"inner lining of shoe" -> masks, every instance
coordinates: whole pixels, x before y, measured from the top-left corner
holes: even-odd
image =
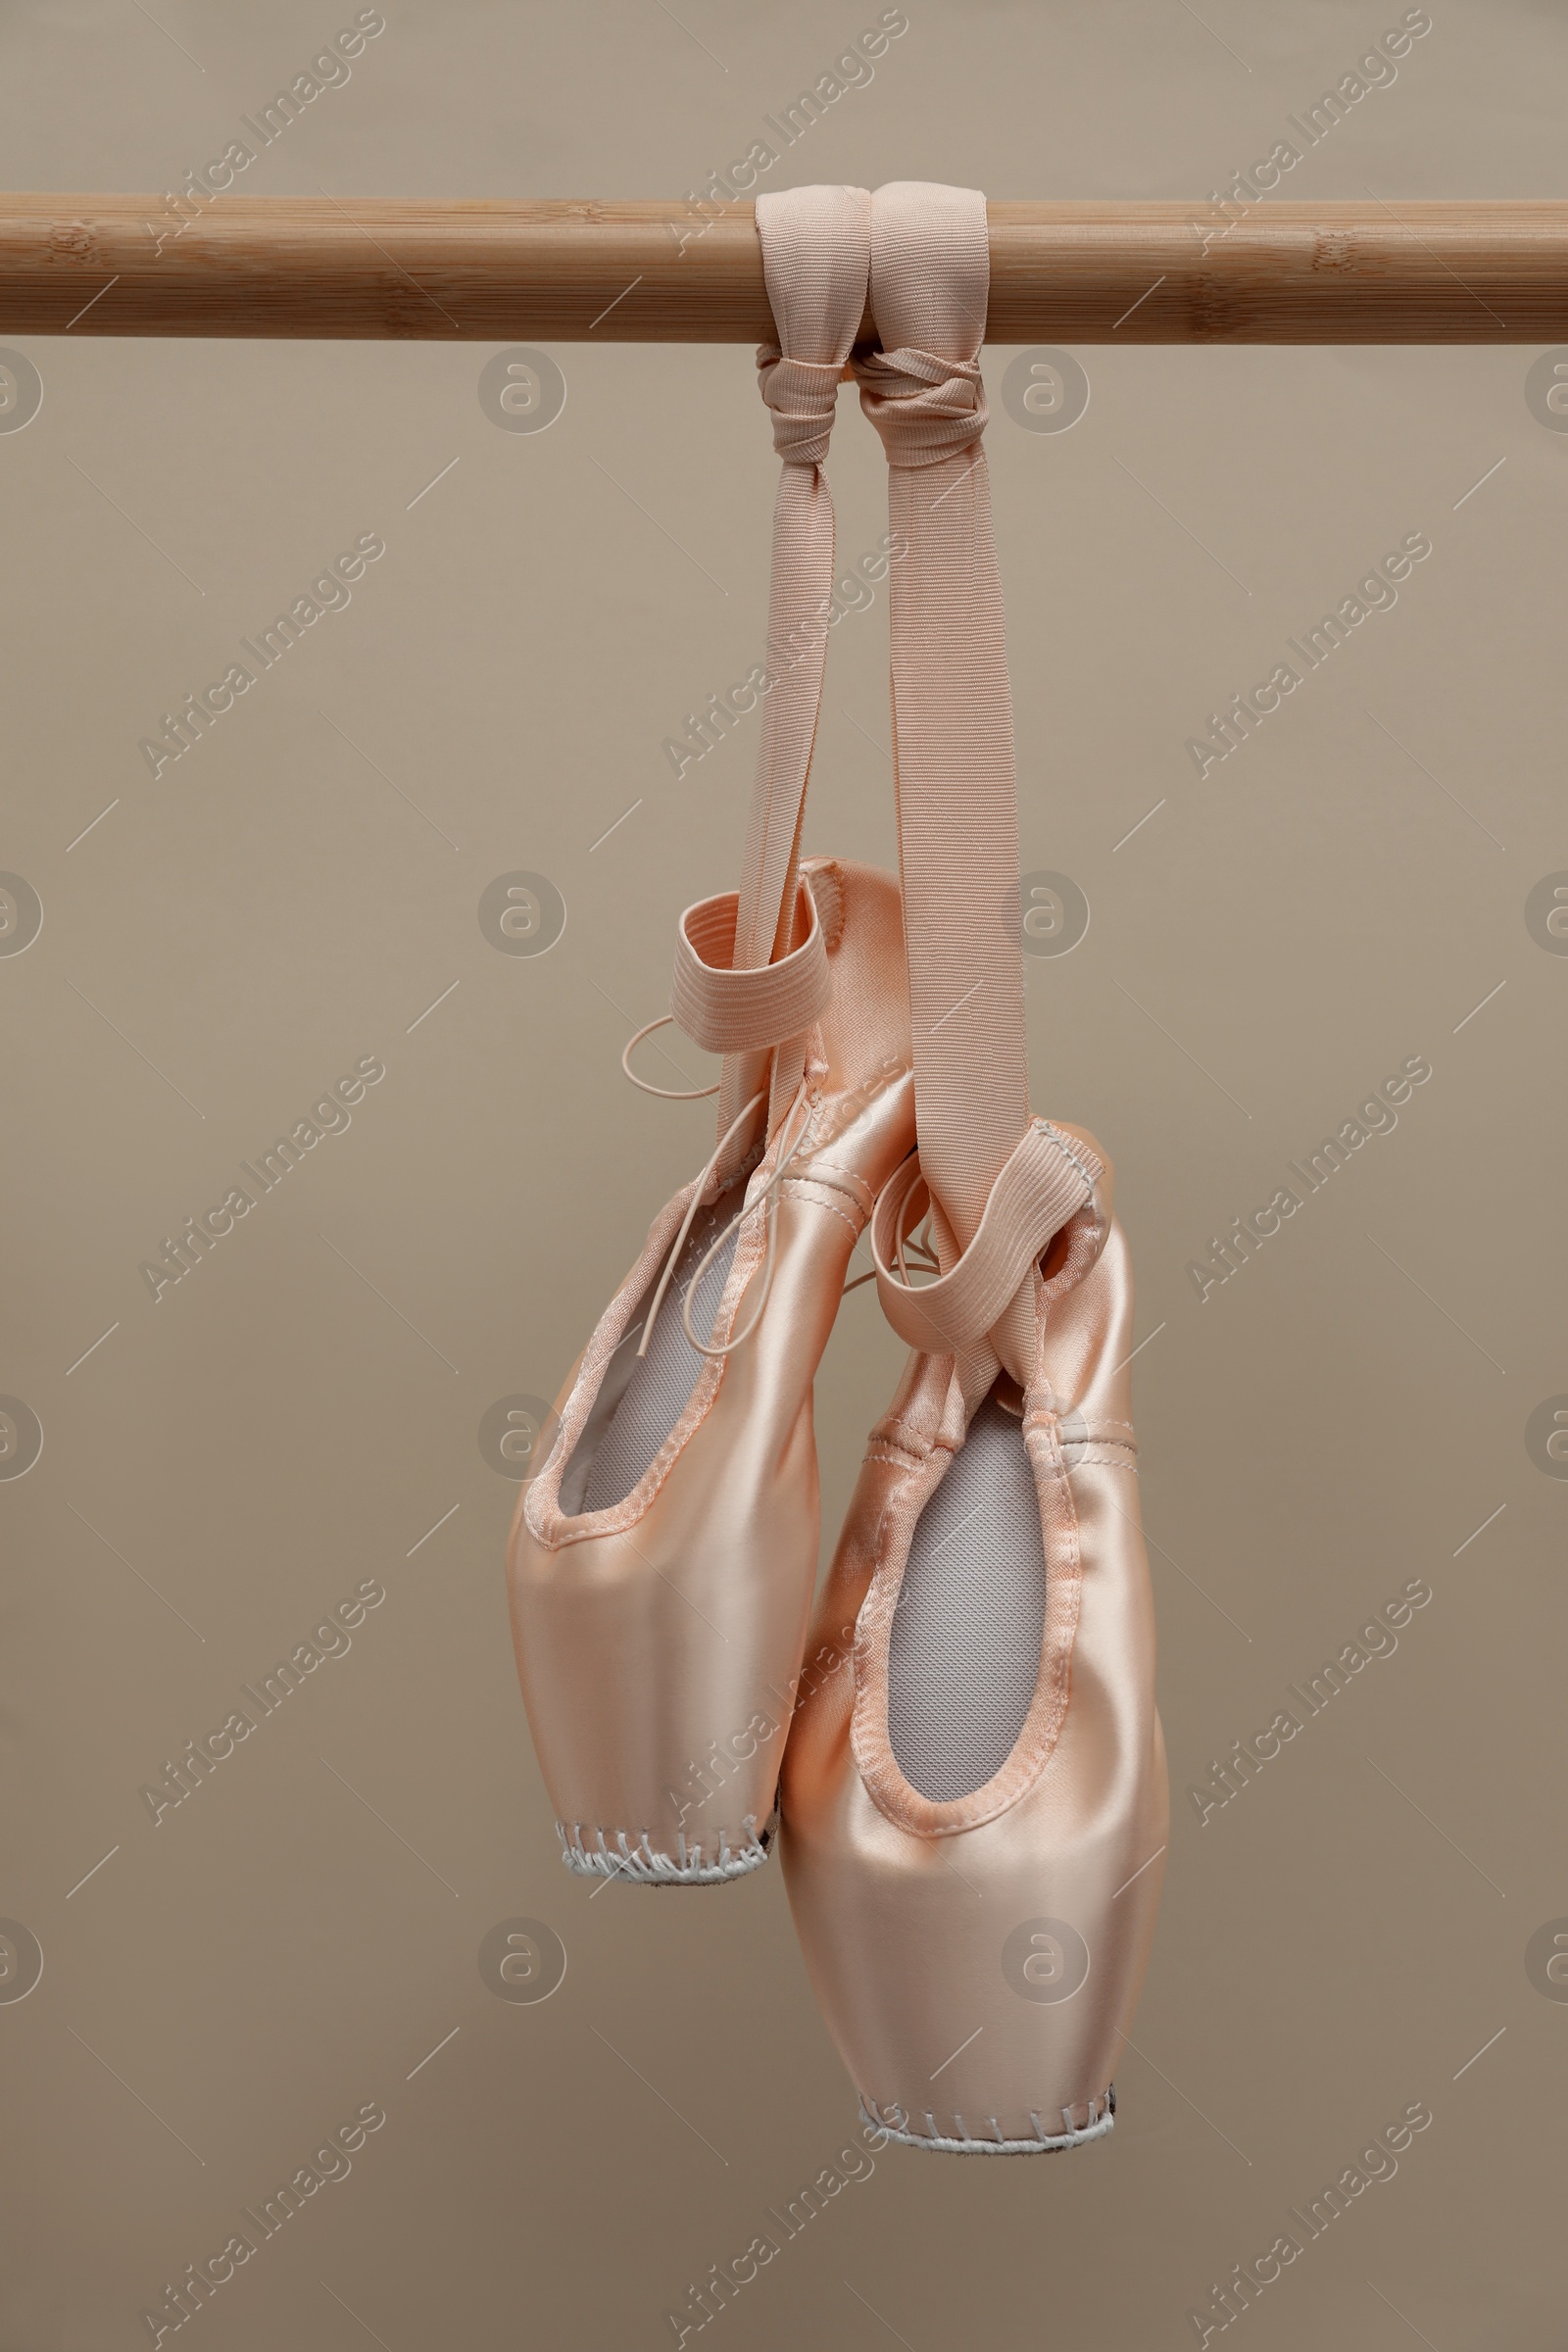
[[[1037,1688],[1045,1619],[1046,1564],[1037,1490],[1017,1412],[1005,1410],[995,1390],[975,1413],[963,1445],[916,1522],[892,1627],[889,1662],[889,1737],[894,1755],[907,1784],[930,1801],[949,1801],[972,1793],[996,1774],[1015,1746]]]
[[[568,1515],[606,1508],[625,1498],[653,1461],[685,1409],[706,1361],[686,1341],[682,1309],[690,1283],[706,1253],[742,1205],[745,1186],[741,1177],[696,1217],[659,1312],[646,1355],[637,1357],[645,1323],[642,1314],[616,1349],[562,1484],[561,1506]],[[708,1338],[729,1274],[739,1238],[738,1225],[704,1272],[693,1297],[691,1321],[699,1336]],[[650,1283],[644,1309],[659,1280],[656,1272]]]

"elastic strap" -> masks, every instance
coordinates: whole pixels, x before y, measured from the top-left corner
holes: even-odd
[[[1001,1320],[1051,1238],[1091,1201],[1103,1166],[1097,1156],[1044,1120],[1035,1120],[1003,1167],[967,1247],[942,1277],[915,1290],[901,1275],[906,1233],[930,1202],[922,1159],[912,1154],[880,1194],[870,1226],[879,1297],[888,1320],[906,1343],[926,1352],[960,1354],[974,1348]]]
[[[772,963],[759,968],[736,967],[734,959],[739,920],[738,893],[727,893],[697,904],[682,915],[678,936],[671,1002],[674,1020],[705,1051],[726,1054],[781,1044],[808,1030],[826,1007],[831,996],[831,979],[824,938],[813,895],[803,879],[798,885],[797,930],[806,925],[801,944]]]

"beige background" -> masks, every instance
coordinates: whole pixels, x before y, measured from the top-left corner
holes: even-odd
[[[36,420],[0,444],[8,709],[1,860],[42,896],[42,934],[4,959],[8,1283],[0,1382],[42,1421],[42,1458],[0,1494],[6,1559],[8,1844],[0,1907],[42,1944],[43,1980],[0,2019],[7,2095],[4,2352],[107,2352],[150,2340],[139,2315],[367,2100],[386,2126],[190,2325],[211,2352],[674,2342],[664,2313],[854,2138],[854,2098],[810,1998],[777,1872],[690,1898],[586,1886],[563,1873],[513,1674],[500,1560],[515,1490],[480,1457],[477,1424],[500,1396],[553,1392],[662,1200],[707,1152],[709,1109],[636,1097],[615,1068],[624,1034],[662,1008],[675,911],[734,877],[754,739],[672,778],[660,742],[760,656],[774,463],[746,350],[562,346],[566,411],[537,437],[497,430],[475,397],[487,347],[96,341],[29,342],[46,393]],[[1567,445],[1526,408],[1527,348],[1080,352],[1094,397],[1069,433],[1020,430],[986,368],[1020,751],[1024,866],[1070,873],[1094,911],[1077,951],[1028,967],[1038,1105],[1090,1124],[1111,1150],[1141,1283],[1138,1400],[1176,1808],[1162,1919],[1112,2142],[1064,2162],[967,2166],[890,2149],[767,2268],[703,2340],[744,2347],[1194,2342],[1186,2313],[1414,2100],[1435,2122],[1238,2326],[1256,2349],[1559,2345],[1567,2011],[1526,1974],[1528,1938],[1564,1914],[1562,1487],[1526,1453],[1527,1417],[1568,1385],[1561,1330],[1562,961],[1526,932],[1527,892],[1568,862],[1560,754]],[[388,29],[246,176],[254,193],[679,195],[744,147],[877,10],[610,0],[572,11],[388,0]],[[1267,148],[1401,11],[1366,5],[909,6],[910,28],[771,180],[933,177],[1005,196],[1200,196]],[[353,10],[65,0],[4,11],[0,109],[13,186],[163,190],[222,146]],[[1298,198],[1559,195],[1568,37],[1555,9],[1434,0],[1434,29],[1291,177]],[[808,845],[892,861],[883,602],[835,633]],[[152,781],[136,740],[364,530],[387,555],[195,752]],[[1242,753],[1199,782],[1183,742],[1410,530],[1434,554]],[[1433,1079],[1240,1277],[1200,1304],[1185,1264],[1410,1054]],[[192,1277],[153,1305],[136,1268],[363,1054],[387,1077]],[[1414,1576],[1433,1602],[1231,1807],[1200,1825],[1182,1791]],[[365,1578],[388,1595],[335,1659],[156,1829],[137,1791]],[[867,1291],[849,1303],[819,1383],[827,1541],[898,1359]],[[484,1933],[519,1914],[548,1921],[570,1954],[564,1984],[540,2007],[496,1999],[475,1965]],[[546,957],[498,955],[475,919],[485,884],[517,867],[551,876],[570,918]],[[847,559],[884,528],[881,452],[847,396],[831,464]]]

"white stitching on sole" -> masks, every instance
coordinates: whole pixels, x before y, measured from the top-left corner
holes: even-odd
[[[930,2151],[966,2154],[1002,2155],[1062,2151],[1104,2137],[1114,2129],[1114,2086],[1110,2086],[1102,2112],[1096,2114],[1097,2102],[1090,2100],[1090,2122],[1054,2134],[1047,2132],[1037,2112],[1030,2111],[1037,2137],[1011,2140],[1003,2137],[996,2118],[989,2117],[993,2137],[952,2136],[937,2132],[933,2114],[926,2114],[927,2132],[906,2128],[908,2119],[899,2107],[890,2108],[888,2114],[903,2117],[901,2126],[883,2120],[874,2103],[862,2096],[859,2103],[861,2119],[867,2126],[899,2143]],[[962,2117],[955,2115],[955,2122],[962,2126]]]
[[[730,1846],[726,1833],[720,1833],[716,1856],[706,1863],[701,1843],[688,1847],[683,1834],[678,1838],[679,1858],[654,1848],[645,1830],[631,1845],[625,1830],[608,1833],[617,1850],[611,1850],[604,1828],[588,1828],[586,1835],[597,1842],[585,1843],[584,1825],[556,1823],[564,1864],[576,1875],[657,1885],[698,1885],[722,1883],[751,1873],[768,1860],[776,1817],[771,1817],[759,1834],[755,1815],[746,1815],[742,1824],[743,1841],[737,1849]]]

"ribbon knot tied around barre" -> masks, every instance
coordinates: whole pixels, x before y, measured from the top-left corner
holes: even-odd
[[[978,363],[946,359],[919,349],[905,347],[893,351],[857,354],[853,363],[864,412],[880,434],[890,466],[912,467],[930,466],[960,453],[979,441],[989,417]]]
[[[771,414],[775,451],[785,464],[807,466],[820,466],[825,460],[836,412],[838,388],[846,370],[838,363],[813,363],[785,357],[774,345],[762,345],[758,352],[759,381],[762,399]]]

